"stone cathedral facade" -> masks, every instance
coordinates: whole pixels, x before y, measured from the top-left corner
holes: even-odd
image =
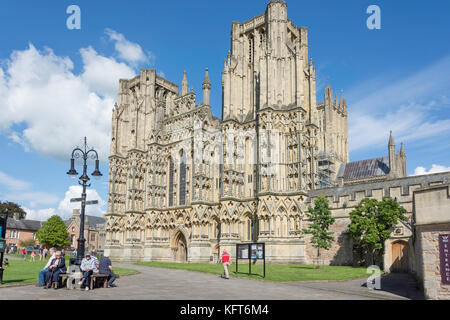
[[[327,83],[323,101],[316,101],[316,68],[308,53],[308,29],[296,26],[287,16],[287,4],[283,1],[270,1],[264,13],[244,23],[233,22],[231,29],[231,47],[225,61],[222,76],[222,119],[212,116],[210,101],[211,82],[206,68],[202,89],[203,102],[197,102],[196,93],[189,88],[185,71],[180,91],[178,85],[163,78],[152,69],[143,69],[136,78],[120,81],[118,102],[113,111],[111,141],[109,195],[106,228],[106,250],[113,259],[128,261],[158,261],[203,262],[215,261],[224,248],[234,255],[236,243],[261,242],[266,243],[266,258],[270,263],[309,264],[316,255],[302,231],[306,223],[305,214],[314,197],[323,189],[331,200],[351,189],[366,190],[367,185],[406,177],[406,157],[403,146],[398,154],[391,134],[388,149],[390,156],[349,163],[347,105],[342,96],[337,97]],[[339,202],[334,209],[343,209],[334,227],[338,241],[329,252],[329,263],[351,263],[351,244],[347,238],[341,239],[349,222],[348,213],[352,205],[351,201],[346,204]]]

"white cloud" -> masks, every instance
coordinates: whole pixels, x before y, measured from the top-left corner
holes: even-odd
[[[96,148],[102,161],[107,161],[109,152],[112,109],[117,96],[119,78],[131,78],[135,76],[135,63],[145,61],[142,56],[142,50],[139,45],[130,42],[122,35],[110,29],[111,40],[115,42],[119,56],[130,63],[119,62],[115,58],[102,56],[91,47],[80,49],[83,64],[81,74],[73,73],[74,65],[70,58],[57,56],[50,47],[39,51],[31,43],[26,50],[14,51],[0,69],[0,132],[8,135],[12,142],[21,145],[25,151],[32,149],[43,155],[66,161],[69,159],[72,150],[76,145],[80,145],[84,136],[88,138],[88,146]],[[24,129],[18,132],[12,130],[12,126],[18,124],[24,125]]]
[[[26,208],[28,207],[23,207],[23,208],[26,213],[26,219],[29,220],[45,221],[49,219],[52,216],[57,214],[56,210],[54,208],[42,209],[37,210]]]
[[[450,56],[449,56],[405,78],[396,81],[392,80],[390,75],[367,81],[348,91],[347,96],[349,103],[349,150],[353,151],[368,148],[387,142],[390,130],[392,130],[396,141],[410,142],[416,140],[422,140],[441,135],[450,134],[450,120],[445,113],[439,112],[450,106],[449,98],[445,95],[450,91],[450,78],[447,73],[450,68]]]
[[[446,167],[441,165],[433,164],[431,168],[428,170],[425,168],[420,166],[415,168],[413,176],[420,175],[431,174],[435,173],[446,172],[450,172],[450,167]]]
[[[27,189],[31,187],[31,183],[21,180],[12,177],[0,171],[0,184],[4,185],[7,189],[14,190],[22,190]]]
[[[154,58],[152,53],[145,54],[140,45],[129,41],[121,34],[108,28],[104,31],[109,37],[110,40],[115,42],[115,50],[118,52],[119,58],[132,64],[141,63],[151,63],[151,60]]]
[[[58,213],[63,219],[67,219],[71,217],[74,209],[81,209],[81,202],[71,203],[69,199],[76,198],[81,198],[82,188],[81,186],[70,186],[66,192],[65,197],[59,204],[58,209]],[[93,200],[98,200],[99,203],[96,205],[87,205],[85,208],[85,214],[88,215],[103,217],[105,212],[101,209],[106,203],[100,196],[95,189],[87,189],[86,192],[88,201]]]
[[[98,54],[92,47],[79,49],[81,54],[84,67],[83,73],[81,76],[82,81],[88,86],[90,91],[98,93],[102,96],[106,96],[112,98],[118,95],[119,78],[131,78],[135,76],[133,69],[124,63],[117,62],[114,59],[105,57]]]
[[[13,142],[18,144],[23,147],[24,151],[26,152],[30,152],[30,148],[28,144],[23,138],[18,135],[20,134],[14,131],[12,131],[8,138],[12,140]]]
[[[57,208],[48,208],[36,210],[26,207],[22,207],[27,214],[25,219],[34,220],[45,221],[49,218],[54,215],[58,215],[64,220],[69,219],[72,215],[74,209],[80,209],[81,205],[80,202],[72,203],[71,204],[70,199],[75,198],[81,198],[82,186],[70,186],[68,190],[66,191],[64,199],[60,201]],[[101,208],[106,205],[106,202],[103,200],[95,189],[87,189],[87,200],[98,200],[99,204],[97,205],[87,205],[86,208],[85,214],[93,216],[104,217],[105,212]]]

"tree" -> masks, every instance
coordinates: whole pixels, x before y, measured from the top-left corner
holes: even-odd
[[[317,268],[320,268],[320,250],[323,249],[328,250],[331,246],[334,241],[333,232],[328,231],[330,227],[335,221],[333,217],[329,208],[329,203],[327,199],[323,196],[319,196],[314,203],[314,209],[309,205],[307,216],[310,222],[309,227],[303,231],[307,234],[312,234],[310,241],[313,247],[317,249]]]
[[[6,208],[7,210],[8,208],[8,216],[9,218],[13,218],[15,213],[16,213],[19,215],[19,219],[25,219],[26,213],[21,207],[21,206],[13,202],[7,202],[9,201],[1,202],[0,200],[0,212],[4,212]]]
[[[47,246],[59,248],[63,248],[69,246],[71,243],[68,232],[67,232],[65,223],[59,216],[55,215],[48,219],[38,231],[36,235],[39,241],[42,246]]]
[[[31,246],[35,247],[36,241],[33,239],[27,239],[29,240],[20,241],[19,244],[20,246],[25,248]]]
[[[349,228],[356,246],[369,254],[371,259],[371,264],[375,263],[377,258],[384,250],[384,241],[390,237],[392,227],[396,225],[400,220],[404,221],[408,220],[404,214],[407,211],[391,198],[384,197],[382,201],[367,198],[363,199],[355,209],[350,212],[350,218],[351,222]]]

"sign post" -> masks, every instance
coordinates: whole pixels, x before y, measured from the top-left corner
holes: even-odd
[[[8,215],[8,211],[7,209],[2,213],[0,213],[0,284],[4,283],[3,282],[3,273],[4,269],[3,268],[3,264],[4,252],[6,248],[6,235],[7,223]]]

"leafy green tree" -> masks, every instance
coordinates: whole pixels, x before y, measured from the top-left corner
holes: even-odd
[[[408,220],[405,215],[406,210],[391,198],[384,197],[382,201],[367,198],[363,199],[355,209],[350,212],[350,218],[351,222],[349,226],[349,230],[353,238],[355,246],[370,255],[371,260],[371,264],[374,264],[379,256],[384,252],[384,241],[390,237],[392,227],[396,225],[400,220],[404,221]]]
[[[59,216],[55,215],[48,219],[38,231],[36,235],[38,239],[41,246],[46,246],[60,248],[64,248],[70,245],[71,243],[68,232],[67,232],[65,223]]]
[[[7,210],[8,208],[8,216],[9,218],[13,218],[15,213],[16,213],[19,215],[19,219],[25,219],[26,215],[26,213],[21,207],[21,206],[13,202],[7,202],[9,201],[1,202],[0,200],[0,212],[4,212],[6,208]]]
[[[304,231],[304,233],[313,235],[310,240],[313,247],[317,249],[317,268],[320,268],[320,250],[323,249],[328,250],[331,246],[334,241],[333,232],[328,231],[330,227],[335,221],[333,217],[329,208],[329,203],[327,199],[323,196],[319,196],[314,203],[314,209],[309,205],[307,216],[310,223],[308,227]]]

